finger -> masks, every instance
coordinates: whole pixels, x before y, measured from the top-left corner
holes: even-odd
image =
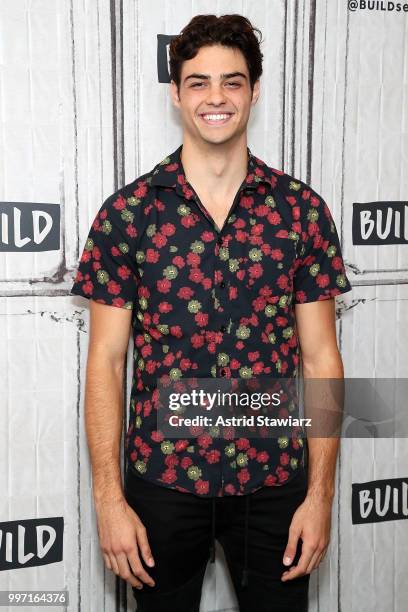
[[[147,573],[142,564],[139,556],[136,550],[131,551],[133,552],[128,553],[127,558],[132,571],[135,576],[136,576],[145,583],[151,586],[155,586],[155,582],[151,576]]]
[[[290,579],[292,579],[305,574],[306,573],[306,569],[309,564],[312,557],[315,551],[315,547],[306,546],[303,542],[302,549],[302,553],[299,559],[298,564],[293,566],[288,570],[283,573],[281,579],[284,581]]]
[[[147,533],[146,529],[142,523],[141,523],[136,527],[136,531],[138,547],[143,559],[148,566],[153,567],[155,563],[148,540]]]
[[[126,554],[123,552],[116,554],[116,559],[118,564],[120,573],[119,574],[122,579],[127,581],[133,586],[138,588],[142,588],[144,586],[141,582],[138,577],[134,576],[130,569]]]
[[[318,563],[317,562],[321,555],[321,550],[322,549],[318,548],[313,555],[306,569],[306,573],[311,573],[314,569],[318,567]]]
[[[115,557],[113,553],[109,553],[109,558],[111,566],[112,571],[117,575],[119,575],[119,570],[117,562]]]
[[[293,561],[295,557],[298,544],[299,537],[301,532],[296,530],[292,527],[289,528],[288,541],[283,556],[283,563],[286,565],[290,565]]]
[[[105,553],[103,553],[103,556],[107,569],[112,570],[112,568],[109,556]]]
[[[325,556],[325,554],[327,550],[327,548],[323,550],[317,558],[317,559],[314,566],[315,569],[319,567]]]

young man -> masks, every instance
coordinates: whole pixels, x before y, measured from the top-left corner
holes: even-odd
[[[307,474],[303,461],[302,438],[250,438],[201,433],[192,438],[168,439],[158,427],[155,405],[158,377],[166,376],[173,383],[188,377],[209,378],[295,377],[298,373],[301,347],[304,378],[343,378],[343,366],[336,342],[334,297],[352,289],[345,274],[337,232],[326,203],[311,187],[256,158],[247,146],[247,125],[251,109],[259,97],[262,60],[257,31],[242,15],[197,15],[170,44],[171,98],[179,110],[183,128],[183,144],[150,171],[110,196],[98,211],[88,237],[71,292],[91,299],[91,321],[85,399],[87,436],[92,460],[93,488],[100,542],[107,568],[131,583],[140,612],[161,611],[194,612],[199,610],[202,583],[208,559],[214,560],[214,540],[220,540],[242,611],[307,610],[309,575],[319,564],[328,546],[338,440],[311,438],[308,442],[309,458]],[[134,357],[129,426],[125,440],[128,464],[123,492],[119,462],[124,364],[131,325],[133,330]]]

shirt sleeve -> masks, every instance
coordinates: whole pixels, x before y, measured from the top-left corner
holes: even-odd
[[[294,277],[294,303],[301,303],[317,301],[331,298],[335,296],[350,291],[352,287],[346,275],[339,239],[334,221],[328,206],[324,200],[312,191],[306,204],[308,208],[306,223],[303,233],[304,240],[296,266]]]
[[[137,293],[138,274],[135,257],[137,232],[134,222],[134,213],[126,205],[127,201],[121,194],[116,193],[105,200],[96,215],[90,229],[78,266],[75,279],[70,291],[71,295],[79,295],[88,299],[92,299],[99,303],[132,310]]]

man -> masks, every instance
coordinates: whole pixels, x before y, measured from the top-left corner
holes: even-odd
[[[197,15],[172,42],[170,49],[171,97],[179,111],[183,129],[183,144],[154,168],[108,198],[97,213],[83,251],[72,293],[91,298],[91,321],[85,397],[87,437],[91,455],[94,496],[101,548],[107,567],[132,585],[139,612],[162,611],[193,612],[199,610],[202,583],[209,555],[214,561],[214,540],[218,539],[224,550],[241,611],[306,610],[310,572],[318,566],[328,546],[338,440],[311,438],[308,442],[308,474],[303,463],[303,441],[301,437],[268,438],[234,437],[234,431],[197,431],[195,436],[169,439],[158,426],[157,381],[163,377],[173,384],[188,378],[239,379],[297,377],[301,354],[304,378],[343,378],[343,366],[336,342],[334,297],[352,289],[346,276],[336,229],[326,203],[311,187],[256,158],[247,146],[247,125],[251,109],[259,97],[262,56],[256,29],[240,15]],[[123,492],[119,461],[124,365],[131,325],[133,330],[134,352],[129,425],[125,440],[128,464]]]

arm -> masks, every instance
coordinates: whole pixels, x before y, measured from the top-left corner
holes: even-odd
[[[85,401],[85,414],[87,441],[91,459],[94,501],[97,515],[100,542],[106,566],[134,586],[140,587],[140,580],[153,585],[154,583],[141,564],[136,544],[139,545],[143,558],[148,565],[154,565],[148,560],[152,557],[148,542],[145,529],[138,516],[126,502],[121,483],[120,458],[120,443],[122,430],[124,361],[128,346],[131,315],[131,310],[101,304],[90,299],[90,332],[86,376]],[[129,563],[133,573],[130,572]]]
[[[311,378],[343,378],[344,374],[342,359],[337,344],[335,322],[335,300],[331,299],[296,306],[295,310],[302,355],[303,375],[304,379]],[[308,495],[325,496],[332,499],[334,495],[336,463],[339,445],[339,438],[325,438],[309,437],[308,442],[309,453],[308,468]]]
[[[121,481],[120,460],[120,443],[122,430],[124,361],[128,346],[131,311],[104,305],[90,300],[90,334],[87,363],[85,395],[85,415],[86,431],[92,469],[93,493],[96,506],[100,506],[107,502],[121,502],[124,498]]]
[[[329,542],[332,504],[335,486],[335,473],[339,442],[338,438],[325,438],[309,437],[308,442],[309,453],[308,478],[308,489],[306,498],[293,515],[288,542],[283,558],[290,557],[289,565],[296,552],[298,537],[302,536],[303,543],[301,556],[297,565],[282,574],[282,580],[292,579],[305,573],[309,573],[319,565],[326,551]],[[295,305],[296,320],[301,348],[304,378],[343,378],[344,374],[342,361],[337,344],[335,322],[335,299],[324,300]]]

